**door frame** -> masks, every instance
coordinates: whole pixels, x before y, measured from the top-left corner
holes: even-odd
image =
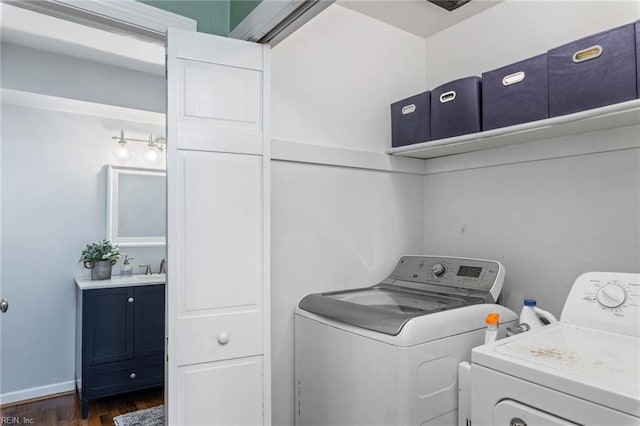
[[[80,2],[76,0],[37,0],[33,1],[17,0],[2,0],[7,4],[92,27],[138,38],[143,40],[165,45],[167,28],[176,28],[191,31],[197,31],[197,22],[193,19],[170,12],[133,0],[96,0]]]
[[[161,45],[166,47],[166,35],[168,28],[180,28],[184,30],[196,32],[196,21],[192,19],[159,9],[134,0],[95,0],[78,2],[78,0],[1,0],[3,3],[49,16],[62,19],[83,25],[133,37],[137,39]],[[0,404],[6,404],[49,396],[65,390],[55,388],[53,394],[49,386],[38,388],[28,389],[28,393],[20,392],[20,397],[14,392],[4,395],[0,394]],[[26,102],[42,102],[36,98],[30,99]],[[2,147],[0,143],[0,160],[2,157]],[[2,254],[0,250],[0,269],[1,267]],[[0,223],[0,237],[2,234],[2,227]],[[74,378],[73,385],[75,390],[76,382]],[[2,290],[2,283],[0,278],[0,290]],[[7,94],[3,91],[0,96]]]

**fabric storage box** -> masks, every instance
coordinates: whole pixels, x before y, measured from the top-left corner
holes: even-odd
[[[391,104],[392,136],[392,147],[398,147],[428,141],[430,140],[430,91],[424,92]]]
[[[473,76],[452,81],[442,85],[431,91],[431,132],[432,140],[447,138],[481,131],[481,78]]]
[[[628,24],[581,39],[548,51],[549,83],[549,100],[550,116],[553,117],[635,99],[637,94],[636,60],[635,55],[635,29],[633,24]]]
[[[636,21],[635,26],[636,48],[636,61],[637,61],[636,65],[637,87],[637,92],[636,97],[640,99],[640,21]]]
[[[482,129],[487,130],[549,118],[548,88],[547,53],[487,72],[482,74]]]

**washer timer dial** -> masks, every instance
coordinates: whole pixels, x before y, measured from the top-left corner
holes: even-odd
[[[620,285],[614,284],[608,284],[600,289],[597,293],[596,297],[599,303],[603,306],[609,308],[615,308],[621,306],[626,300],[627,296],[626,292]]]
[[[433,265],[431,270],[433,275],[436,277],[441,277],[446,271],[446,270],[445,266],[439,263],[437,263]]]

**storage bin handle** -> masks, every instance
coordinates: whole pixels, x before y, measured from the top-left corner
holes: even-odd
[[[524,80],[526,75],[524,71],[520,71],[503,77],[502,82],[503,86],[507,86],[521,82]]]
[[[595,45],[588,48],[575,52],[573,56],[573,62],[578,63],[597,58],[603,53],[603,48],[599,45]]]
[[[405,115],[413,113],[416,109],[416,108],[415,104],[411,104],[403,107],[401,111],[403,115]]]
[[[452,101],[456,98],[456,92],[454,91],[448,91],[450,92],[446,92],[440,95],[440,99],[439,97],[441,103],[444,103]]]

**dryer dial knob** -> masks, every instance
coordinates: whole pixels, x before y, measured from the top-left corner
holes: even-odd
[[[603,306],[609,308],[615,308],[621,306],[626,300],[627,294],[623,288],[616,284],[608,284],[599,290],[596,295],[598,302]]]
[[[432,274],[437,277],[443,276],[446,271],[446,269],[442,264],[438,263],[432,266]]]

